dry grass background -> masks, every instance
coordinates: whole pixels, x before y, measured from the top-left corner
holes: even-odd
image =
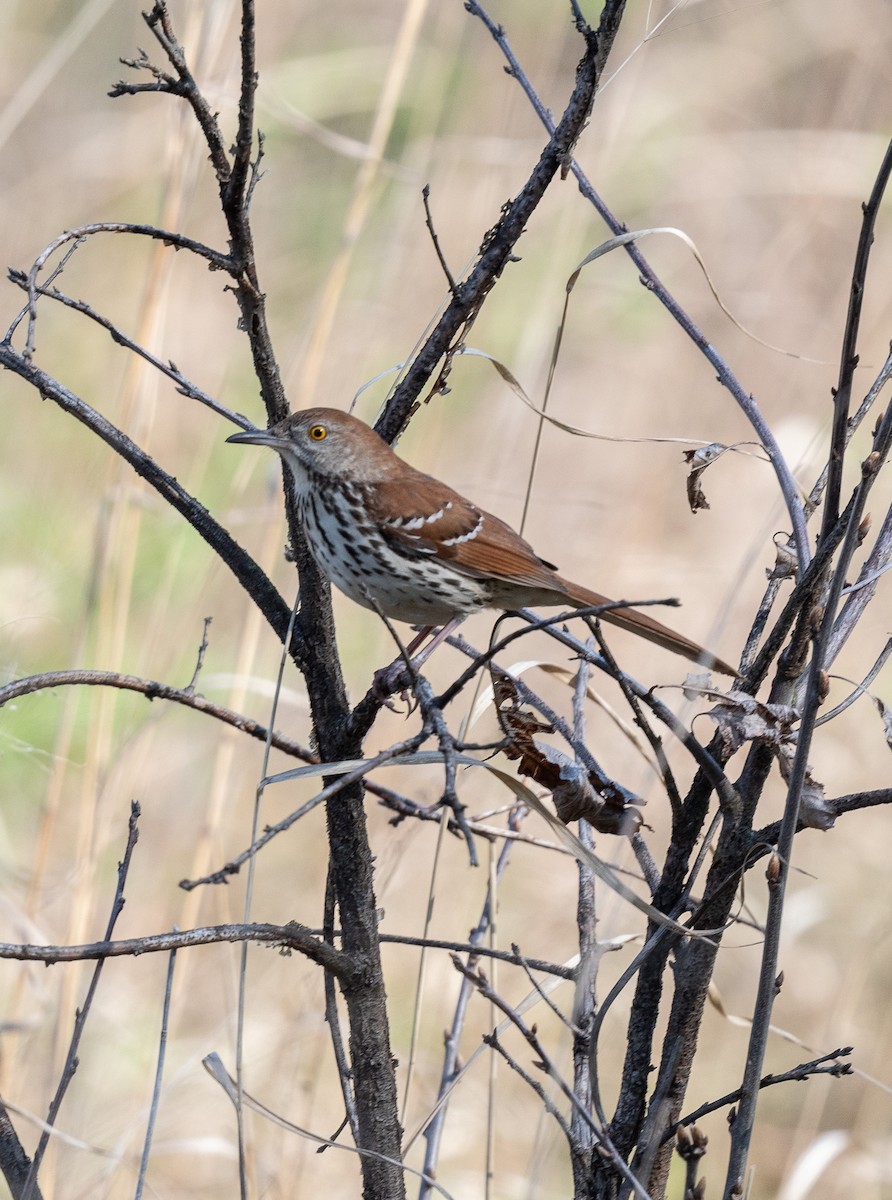
[[[742,335],[718,310],[691,255],[675,239],[650,239],[643,250],[758,400],[806,488],[821,466],[859,218],[889,132],[890,20],[884,0],[855,0],[844,9],[802,0],[737,4],[708,0],[680,5],[648,39],[667,9],[633,3],[578,157],[603,196],[630,228],[674,224],[692,236],[736,318],[785,355]],[[442,249],[457,274],[539,153],[544,136],[486,33],[458,4],[298,3],[259,6],[260,125],[267,134],[267,171],[253,205],[261,278],[291,402],[347,406],[359,385],[406,358],[445,290],[424,226],[419,190],[428,181]],[[241,918],[244,880],[186,895],[176,881],[218,866],[246,844],[261,749],[199,716],[117,693],[58,691],[5,708],[0,725],[2,936],[7,941],[81,942],[102,936],[132,797],[144,807],[119,936]],[[2,379],[0,669],[5,678],[66,666],[97,666],[184,685],[190,679],[205,615],[214,616],[201,691],[266,720],[279,647],[202,543],[99,443],[11,377]],[[2,262],[24,267],[59,230],[96,219],[147,220],[217,243],[223,231],[204,149],[185,111],[163,96],[107,100],[119,57],[151,43],[135,3],[9,5],[2,49]],[[785,982],[774,1021],[817,1052],[852,1043],[858,1078],[773,1089],[764,1098],[754,1146],[754,1197],[892,1196],[889,814],[877,809],[800,837],[785,929]],[[773,559],[770,535],[786,524],[771,471],[754,457],[728,456],[706,481],[711,511],[689,515],[679,443],[584,441],[547,429],[533,482],[527,536],[568,574],[618,597],[683,596],[675,623],[729,657],[738,653]],[[748,439],[750,430],[693,348],[616,253],[587,269],[575,291],[551,403],[554,415],[611,438]],[[43,307],[37,360],[125,429],[231,528],[291,596],[273,456],[222,445],[228,429],[73,315]],[[130,1196],[150,1094],[166,962],[148,957],[108,962],[60,1127],[112,1157],[59,1145],[48,1161],[45,1196]],[[231,407],[263,420],[245,343],[219,281],[181,253],[104,237],[78,252],[62,282]],[[181,953],[175,982],[168,1063],[150,1179],[155,1196],[214,1197],[237,1194],[233,1111],[199,1064],[211,1049],[232,1065],[238,952],[226,946]],[[449,394],[417,417],[400,451],[515,523],[520,519],[537,423],[482,359],[458,361]],[[249,954],[248,1090],[292,1121],[327,1136],[341,1119],[316,967],[260,949]],[[470,340],[506,363],[534,398],[541,398],[566,278],[606,232],[569,181],[552,187]],[[89,969],[0,964],[3,1098],[44,1114]],[[570,859],[520,847],[502,889],[498,939],[559,960],[574,953],[575,867]],[[494,1196],[550,1198],[568,1194],[564,1145],[530,1093],[498,1068]],[[369,804],[385,930],[419,934],[435,855],[435,826],[398,826]],[[263,854],[253,916],[318,924],[324,875],[323,820],[319,810]],[[250,1124],[258,1196],[356,1195],[356,1162],[253,1119]],[[491,6],[547,104],[562,107],[580,51],[563,2],[518,0]],[[237,86],[237,4],[171,5],[197,75],[231,131]],[[870,705],[860,704],[817,738],[812,764],[831,795],[886,783],[889,759]],[[482,1059],[453,1104],[439,1177],[454,1197],[482,1197],[488,1074]],[[448,962],[432,959],[426,979],[418,1061],[404,1124],[413,1130],[432,1102],[457,980]],[[462,939],[480,912],[488,871],[469,872],[461,844],[448,842],[438,872],[432,933]],[[734,1087],[741,1072],[747,1032],[715,1011],[707,1014],[690,1106]],[[882,218],[867,290],[860,382],[887,354],[892,239]],[[340,647],[353,696],[392,651],[375,618],[336,599]],[[590,742],[607,766],[648,797],[654,844],[666,837],[664,803],[648,771],[594,710]],[[728,1013],[749,1012],[758,960],[757,935],[743,926],[721,953],[716,981]],[[395,1054],[406,1062],[418,953],[386,949]],[[860,679],[889,630],[880,599],[838,669]],[[677,662],[616,636],[614,646],[638,678],[680,682]],[[289,673],[277,724],[299,739],[310,737],[303,687]],[[619,1014],[607,1024],[601,1083],[609,1103],[624,1049]],[[710,1196],[723,1178],[726,1132],[722,1115],[708,1120]],[[639,928],[628,909],[603,895],[599,931],[604,938]],[[290,783],[268,792],[264,819],[279,819],[311,792]],[[463,795],[476,813],[504,802],[488,782],[465,779]],[[811,1055],[777,1035],[767,1069],[780,1071]],[[374,729],[370,751],[406,730],[396,717]],[[465,1039],[467,1055],[492,1017],[479,1005]],[[363,393],[358,411],[371,420],[388,380]],[[633,950],[606,959],[602,995]],[[753,914],[763,911],[761,871],[745,892]],[[448,649],[430,667],[441,682],[457,669]],[[437,796],[433,775],[414,777],[420,798]],[[524,981],[498,973],[510,997],[524,995]],[[779,814],[781,787],[768,791],[766,820]],[[622,845],[601,842],[606,857],[629,864]],[[7,321],[20,301],[7,287]],[[362,160],[377,138],[384,157]]]

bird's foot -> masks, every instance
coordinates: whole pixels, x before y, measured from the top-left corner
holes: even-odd
[[[409,703],[411,699],[409,688],[411,677],[404,659],[399,658],[386,667],[380,668],[374,672],[372,684],[372,693],[377,701],[383,706],[395,712],[399,710],[391,698],[394,694],[399,693],[399,699],[405,703]]]
[[[410,702],[409,688],[413,685],[415,674],[436,647],[452,633],[464,619],[464,615],[459,615],[443,625],[425,645],[425,641],[434,630],[433,626],[415,626],[416,634],[406,649],[405,656],[401,656],[388,666],[374,671],[372,693],[381,704],[395,711],[395,707],[389,698],[398,691],[403,702]]]

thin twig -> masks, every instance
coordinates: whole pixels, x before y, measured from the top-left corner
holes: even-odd
[[[529,1073],[506,1048],[499,1037],[498,1030],[494,1029],[491,1033],[482,1035],[483,1044],[496,1051],[508,1065],[527,1085],[539,1099],[545,1112],[555,1120],[567,1140],[568,1147],[572,1156],[575,1140],[573,1131],[563,1115],[540,1082]]]
[[[165,988],[158,1052],[154,1085],[135,1194],[135,1200],[141,1200],[149,1163],[154,1130],[159,1106],[166,1051],[173,980],[177,950],[171,950],[169,957]]]
[[[205,137],[213,166],[219,183],[229,178],[230,167],[226,144],[215,115],[205,100],[187,64],[183,48],[179,43],[174,32],[167,7],[163,0],[156,0],[151,10],[143,13],[144,20],[167,56],[176,73],[176,78],[165,74],[151,64],[145,54],[134,60],[121,60],[125,65],[150,71],[155,79],[156,86],[119,82],[108,92],[112,99],[146,90],[161,90],[179,96],[188,102]]]
[[[238,978],[236,1045],[236,1109],[241,1200],[248,1200],[248,1153],[244,1106],[242,1101],[244,1090],[245,1025],[247,1010],[248,941],[241,945]],[[293,603],[277,672],[269,719],[269,733],[265,742],[260,771],[261,780],[268,774],[272,741],[271,732],[275,723],[284,674],[300,601],[299,588]],[[251,920],[257,859],[253,856],[249,859],[243,906],[243,918],[246,924]],[[253,845],[257,838],[264,795],[264,786],[262,782],[256,789],[251,814],[250,840]]]
[[[267,727],[241,713],[217,704],[196,692],[156,681],[117,672],[98,670],[58,670],[20,678],[0,687],[0,708],[18,698],[42,691],[71,686],[87,686],[108,687],[131,691],[144,695],[149,701],[166,700],[208,715],[263,743],[269,739],[271,745],[284,753],[308,763],[318,762],[318,756],[302,744],[277,731],[270,733]]]
[[[859,429],[864,419],[873,406],[892,374],[892,352],[890,352],[876,378],[862,400],[857,410],[848,419],[846,426],[846,440],[845,444],[847,449],[855,432]],[[829,471],[829,461],[821,471],[808,497],[805,509],[809,512],[818,507],[826,487]]]
[[[334,939],[340,937],[340,930],[333,927],[330,940],[326,941],[326,930],[314,930],[293,921],[282,925],[264,923],[216,925],[127,939],[66,946],[19,943],[0,943],[0,960],[34,961],[49,966],[59,963],[118,957],[138,957],[148,953],[168,953],[197,946],[241,942],[247,941],[297,952],[322,966],[337,978],[345,969],[344,959],[333,947]],[[381,933],[381,943],[443,950],[498,960],[511,965],[525,964],[530,968],[570,982],[576,977],[573,968],[525,954],[522,959],[516,952],[493,948],[477,943],[417,936]]]
[[[424,1173],[435,1178],[448,1110],[448,1099],[460,1075],[460,1044],[474,987],[470,979],[463,976],[451,1024],[444,1037],[444,1055],[439,1087],[434,1111],[424,1131],[425,1142]],[[468,954],[467,965],[473,964],[478,957],[486,956],[504,959],[505,952],[486,947],[483,942],[495,918],[496,899],[492,886],[498,884],[509,865],[511,856],[510,842],[506,842],[503,846],[489,883],[479,919],[470,933],[469,945],[455,952]],[[428,1200],[430,1189],[422,1188],[418,1200]],[[521,818],[516,808],[509,819],[518,824]],[[516,961],[512,951],[511,961]]]
[[[837,1049],[807,1063],[802,1064],[778,1075],[768,1074],[759,1081],[760,1090],[772,1086],[788,1082],[802,1082],[815,1075],[829,1075],[833,1077],[839,1077],[853,1074],[852,1063],[837,1061],[852,1054],[854,1047],[848,1046]],[[671,1140],[679,1128],[690,1126],[708,1114],[737,1103],[743,1094],[739,1088],[717,1099],[703,1104],[682,1118],[666,1131],[663,1137],[664,1142]]]
[[[438,236],[434,227],[430,206],[430,184],[425,184],[422,190],[422,197],[425,214],[425,223],[430,235],[435,252],[448,283],[449,289],[454,298],[457,294],[457,286],[443,255]]]
[[[415,693],[424,718],[425,728],[434,734],[443,755],[444,771],[444,784],[440,803],[450,810],[466,842],[470,866],[475,867],[479,864],[474,838],[465,814],[466,806],[460,801],[456,791],[456,760],[457,746],[440,709],[435,700],[429,683],[424,677],[416,674],[415,683]]]
[[[867,606],[875,595],[881,574],[887,569],[892,559],[892,506],[887,511],[870,553],[864,563],[855,584],[845,589],[846,599],[836,619],[828,643],[824,668],[829,669],[853,630],[860,620]]]
[[[23,359],[28,363],[32,360],[35,347],[35,331],[37,315],[38,276],[50,257],[59,249],[69,243],[81,244],[88,238],[102,233],[123,234],[141,236],[160,241],[177,249],[185,249],[204,259],[213,269],[230,272],[233,264],[231,257],[184,235],[146,224],[126,222],[96,222],[65,231],[44,247],[30,268],[25,282],[19,272],[12,275],[13,281],[27,287],[29,323]]]
[[[173,509],[180,513],[234,574],[280,639],[284,639],[289,620],[290,609],[264,572],[235,540],[175,478],[159,467],[157,463],[124,433],[64,385],[26,359],[8,344],[0,343],[0,366],[12,371],[87,427],[134,468],[137,474],[144,478]],[[298,665],[304,662],[304,647],[300,634],[295,634],[290,650]]]
[[[117,957],[138,957],[148,953],[169,953],[175,950],[197,946],[248,941],[297,951],[335,971],[344,966],[336,954],[327,955],[318,942],[318,932],[294,922],[282,926],[262,923],[247,925],[239,923],[200,927],[189,930],[149,935],[133,938],[65,946],[21,943],[0,943],[0,959],[38,962],[50,966],[61,963]]]
[[[405,1173],[419,1178],[422,1183],[432,1188],[446,1200],[454,1200],[453,1196],[435,1180],[429,1178],[405,1164],[395,1156],[384,1155],[376,1151],[323,1137],[291,1122],[261,1103],[249,1093],[245,1093],[244,1100],[247,1106],[278,1126],[317,1144],[321,1150],[328,1147],[357,1155],[395,1168],[398,1174]],[[225,1094],[234,1102],[235,1092],[235,1082],[225,1069],[218,1055],[211,1053],[202,1060],[202,1064],[211,1076],[222,1088]]]
[[[36,295],[55,301],[86,317],[107,331],[113,342],[137,355],[174,383],[178,393],[196,401],[243,429],[252,428],[251,423],[241,415],[231,410],[187,379],[173,363],[163,361],[127,335],[112,322],[84,301],[75,299],[48,284],[35,288]],[[21,287],[27,287],[27,279],[23,272],[9,271],[10,281]]]
[[[389,763],[411,752],[427,735],[423,732],[390,747],[372,759],[360,762],[349,770],[339,774],[320,792],[276,824],[267,826],[263,834],[216,872],[194,880],[181,880],[180,887],[187,891],[210,883],[219,884],[227,882],[230,875],[237,874],[243,864],[259,852],[265,845],[323,803],[344,792],[353,785],[362,781],[369,772]],[[318,770],[300,768],[295,771],[286,771],[260,781],[262,787],[298,777],[303,770],[318,775]],[[317,768],[330,768],[330,775],[336,775],[334,764],[314,764]]]
[[[194,694],[195,688],[204,663],[205,656],[209,645],[208,636],[209,631],[213,618],[209,616],[204,619],[202,638],[197,655],[195,667],[190,681],[185,690],[187,694]]]
[[[502,1011],[529,1044],[538,1059],[536,1065],[551,1078],[592,1132],[597,1144],[621,1176],[642,1200],[648,1200],[648,1194],[619,1155],[606,1131],[598,1127],[588,1112],[581,1104],[571,1088],[557,1070],[541,1043],[534,1029],[528,1027],[518,1012],[495,991],[481,972],[470,969],[453,956],[454,967],[473,982],[483,997]]]
[[[355,1100],[353,1092],[350,1066],[341,1031],[337,1002],[335,974],[326,969],[324,973],[325,1019],[328,1026],[346,1115],[354,1142],[358,1141],[359,1131]],[[327,875],[323,915],[323,938],[328,945],[334,947],[335,931],[334,927],[335,895],[330,868]]]
[[[641,284],[660,301],[717,372],[719,382],[729,391],[750,422],[767,453],[778,480],[791,521],[800,560],[804,567],[810,559],[809,542],[797,486],[773,433],[761,413],[752,395],[745,390],[720,354],[662,283],[633,240],[624,247],[638,272]],[[550,112],[542,103],[512,50],[503,29],[477,3],[468,4],[469,11],[482,20],[498,45],[509,65],[507,73],[519,83],[545,129],[554,136],[557,128]],[[582,194],[593,206],[615,236],[625,233],[625,227],[613,214],[595,190],[578,163],[574,158],[568,164],[578,183]]]
[[[870,253],[874,238],[875,224],[892,170],[892,141],[889,141],[868,201],[862,207],[863,218],[851,281],[848,310],[840,357],[839,377],[834,395],[834,416],[830,442],[827,483],[821,534],[822,540],[827,536],[838,518],[845,450],[847,442],[849,409],[855,368],[858,362],[857,342]]]
[[[593,631],[599,649],[630,708],[635,722],[642,731],[652,750],[663,782],[673,815],[676,819],[681,809],[681,797],[664,750],[662,740],[652,729],[645,717],[639,700],[632,690],[604,638],[600,623],[597,619],[586,618],[586,622]]]
[[[584,54],[577,68],[574,89],[561,118],[549,133],[548,140],[530,177],[514,198],[503,206],[499,219],[482,241],[477,260],[465,279],[456,285],[455,292],[437,324],[416,355],[405,375],[394,391],[377,426],[378,432],[391,443],[404,426],[410,412],[425,386],[443,361],[436,379],[435,391],[445,388],[452,353],[467,334],[487,296],[514,256],[514,250],[549,185],[562,168],[586,125],[591,111],[603,63],[616,35],[623,4],[609,0],[604,8],[616,17],[600,37],[590,32],[583,34],[585,45]],[[473,0],[468,0],[466,7],[473,16],[480,16],[479,5]]]
[[[825,807],[834,818],[873,807],[892,805],[892,787],[851,793],[825,801]],[[753,862],[769,853],[775,852],[781,831],[782,822],[778,820],[753,832],[751,836],[751,853]]]
[[[103,970],[105,959],[101,958],[96,962],[83,1004],[76,1013],[72,1035],[65,1061],[57,1088],[48,1110],[47,1126],[54,1125],[69,1085],[78,1067],[78,1051],[82,1037]],[[139,836],[138,823],[141,809],[137,802],[131,802],[127,841],[123,857],[118,867],[117,883],[104,940],[109,941],[124,904],[124,889],[133,853]],[[34,1187],[50,1136],[49,1131],[43,1130],[22,1193],[22,1200],[34,1200]]]
[[[860,683],[854,685],[853,691],[832,709],[822,715],[816,722],[816,728],[833,720],[854,703],[860,697],[869,695],[868,689],[892,655],[892,637],[886,643],[865,677]]]
[[[579,958],[573,1006],[572,1029],[573,1091],[585,1112],[590,1112],[592,1107],[591,1063],[590,1058],[592,1024],[597,1005],[596,993],[597,971],[600,955],[597,937],[596,878],[587,863],[577,861],[578,875],[576,917]],[[582,1120],[575,1106],[571,1112],[570,1133],[571,1164],[576,1194],[585,1194],[587,1180],[591,1178],[591,1161],[597,1142],[588,1123]],[[586,697],[591,666],[581,659],[574,682],[573,697],[574,739],[582,744],[585,740]],[[591,850],[595,848],[592,828],[588,821],[580,819],[578,830],[580,841]],[[528,972],[531,983],[536,983]]]
[[[231,172],[221,191],[224,213],[232,212],[233,218],[242,228],[244,234],[249,233],[248,220],[248,200],[252,184],[251,175],[251,157],[254,135],[254,119],[257,87],[255,35],[256,30],[255,7],[253,0],[242,0],[241,8],[242,16],[240,32],[241,72],[238,112],[238,129],[232,152]]]

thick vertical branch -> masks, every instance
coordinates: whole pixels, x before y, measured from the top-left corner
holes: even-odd
[[[676,939],[662,935],[660,944],[651,948],[639,971],[630,1017],[622,1081],[617,1106],[611,1125],[612,1135],[620,1153],[628,1157],[635,1147],[645,1112],[651,1066],[654,1056],[654,1042],[668,960]],[[702,771],[696,778],[673,824],[672,837],[653,903],[663,913],[674,913],[683,893],[692,855],[703,830],[709,810],[712,787]],[[716,738],[708,750],[720,761],[721,749]],[[655,938],[660,928],[651,923],[648,930],[648,940]]]
[[[401,1132],[393,1057],[390,1046],[386,995],[380,952],[373,875],[373,860],[368,841],[362,789],[357,786],[343,791],[327,803],[327,816],[333,881],[342,927],[342,950],[352,962],[349,980],[341,982],[350,1024],[349,1040],[359,1145],[377,1151],[375,1156],[362,1156],[363,1196],[368,1200],[398,1200],[406,1194],[401,1163]]]
[[[661,1142],[664,1131],[680,1114],[693,1064],[705,1004],[720,939],[715,934],[708,940],[693,940],[684,946],[676,946],[675,986],[659,1069],[645,1120],[633,1131],[635,1151],[632,1168],[652,1195],[662,1196],[673,1151],[673,1142]],[[755,810],[773,760],[771,751],[762,745],[752,748],[738,786],[742,808],[739,821],[726,818],[706,882],[705,897],[694,922],[698,928],[719,929],[726,924],[737,894],[737,885],[744,868],[751,843],[750,831]],[[666,948],[657,960],[665,962]]]
[[[332,884],[338,909],[343,951],[351,964],[348,975],[340,980],[349,1018],[349,1043],[359,1147],[376,1152],[360,1157],[365,1200],[397,1200],[406,1194],[401,1160],[401,1133],[394,1063],[390,1042],[386,995],[378,932],[372,851],[369,843],[361,783],[340,791],[326,806]],[[304,669],[318,749],[322,762],[360,757],[362,742],[348,731],[349,707],[335,644],[329,590],[301,536],[295,548],[300,576],[302,602],[296,625],[297,638],[306,650]]]
[[[572,157],[573,149],[590,115],[601,71],[617,33],[624,8],[624,0],[607,0],[600,30],[584,30],[586,49],[577,69],[575,87],[564,113],[544,148],[530,177],[515,198],[505,206],[501,218],[484,239],[477,261],[465,280],[455,286],[450,304],[417,355],[390,400],[377,428],[382,437],[391,442],[404,426],[413,405],[443,357],[454,350],[475,319],[486,297],[511,259],[514,248],[551,181]],[[467,0],[467,10],[492,27],[491,21],[475,0]],[[449,365],[447,360],[438,380],[438,387],[444,384]]]
[[[404,1195],[396,1087],[378,937],[371,851],[367,834],[361,785],[342,790],[327,808],[332,877],[340,919],[342,949],[350,964],[341,981],[350,1020],[350,1046],[360,1147],[373,1152],[360,1157],[364,1194],[370,1200],[395,1200]],[[260,142],[257,162],[251,163],[256,86],[254,0],[242,0],[241,63],[238,132],[231,159],[224,149],[219,125],[191,74],[184,53],[175,36],[165,1],[157,0],[146,20],[174,66],[176,79],[153,70],[162,87],[190,103],[210,149],[231,246],[230,273],[269,421],[283,418],[287,405],[266,319],[265,298],[259,284],[249,206],[262,148]],[[295,507],[292,480],[285,469],[284,490],[291,542],[297,559],[301,584],[301,604],[291,650],[307,684],[316,741],[323,761],[359,756],[360,742],[347,733],[348,704],[336,648],[329,589],[307,549]],[[122,86],[118,93],[136,90]]]
[[[892,447],[892,408],[888,408],[874,435],[873,451],[862,464],[862,478],[849,504],[846,535],[831,578],[827,600],[813,643],[813,655],[808,674],[806,693],[775,859],[769,869],[769,901],[759,983],[737,1116],[732,1131],[732,1141],[724,1194],[726,1200],[742,1193],[743,1180],[755,1119],[759,1088],[770,1027],[772,1008],[778,989],[778,968],[784,900],[792,862],[795,836],[799,827],[799,814],[817,716],[824,694],[823,667],[847,573],[860,539],[859,529],[869,492]]]

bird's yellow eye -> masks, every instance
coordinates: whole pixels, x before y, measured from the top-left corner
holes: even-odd
[[[308,432],[310,439],[318,442],[325,439],[327,435],[327,427],[321,424],[311,426]]]

